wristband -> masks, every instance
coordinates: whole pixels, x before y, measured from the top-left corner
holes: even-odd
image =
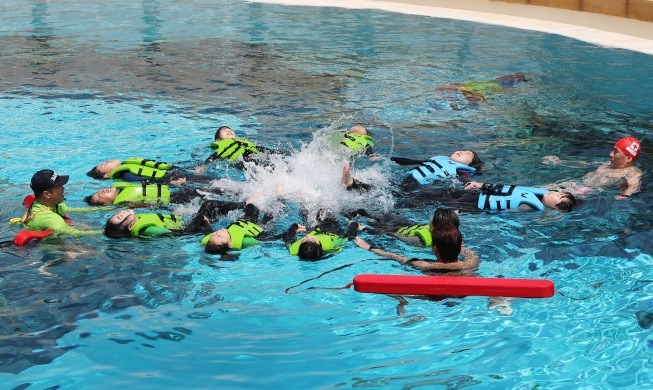
[[[368,247],[368,251],[372,251],[374,249],[379,249],[379,248],[373,245],[370,245],[369,249]]]

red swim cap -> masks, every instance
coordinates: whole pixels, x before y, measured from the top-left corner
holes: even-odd
[[[641,151],[640,147],[641,145],[637,139],[633,137],[624,137],[617,142],[614,147],[618,149],[628,156],[635,160],[636,160],[639,155]]]

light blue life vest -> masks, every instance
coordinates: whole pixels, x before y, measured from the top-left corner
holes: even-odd
[[[457,174],[457,170],[459,169],[467,171],[472,174],[477,170],[474,168],[452,160],[446,156],[434,156],[417,167],[409,171],[408,175],[416,179],[417,182],[423,185],[429,184],[439,179],[454,178]]]
[[[496,211],[513,209],[517,208],[522,204],[526,204],[540,211],[545,209],[545,207],[538,197],[550,192],[544,189],[535,187],[524,187],[504,185],[500,185],[484,184],[479,197],[478,204],[479,209]]]

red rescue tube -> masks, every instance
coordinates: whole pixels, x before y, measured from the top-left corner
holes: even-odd
[[[389,294],[420,295],[480,296],[490,296],[536,298],[552,297],[555,291],[554,284],[551,280],[492,278],[456,276],[425,276],[360,274],[353,279],[354,289],[359,292]]]
[[[16,245],[21,246],[28,244],[34,240],[39,240],[55,232],[52,230],[36,231],[22,230],[15,236],[13,241]]]

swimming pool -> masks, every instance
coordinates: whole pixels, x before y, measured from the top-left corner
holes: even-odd
[[[310,147],[330,134],[356,123],[366,124],[375,135],[376,151],[386,156],[429,157],[466,147],[476,150],[488,164],[482,180],[538,185],[580,177],[592,167],[540,165],[543,155],[558,155],[572,161],[604,161],[615,140],[627,134],[642,139],[644,151],[637,163],[646,176],[650,171],[651,57],[623,50],[604,48],[559,36],[474,23],[366,10],[292,7],[223,1],[143,1],[55,3],[43,1],[2,3],[0,79],[0,125],[3,130],[0,172],[0,215],[3,221],[23,214],[20,204],[33,171],[47,167],[72,176],[66,191],[68,205],[82,205],[81,198],[103,186],[84,175],[92,165],[108,158],[140,155],[188,165],[205,159],[215,127],[226,124],[262,144],[296,151],[295,164],[320,163],[319,177],[340,178],[340,162]],[[397,301],[386,296],[317,288],[343,287],[359,273],[414,273],[350,245],[341,253],[321,262],[303,264],[272,243],[243,252],[237,262],[222,262],[202,252],[195,236],[168,240],[110,241],[106,238],[66,239],[23,248],[5,246],[0,254],[0,374],[5,388],[97,388],[118,385],[149,388],[304,388],[482,386],[487,388],[582,387],[640,388],[651,384],[652,331],[640,327],[635,316],[652,302],[650,184],[645,181],[641,193],[627,202],[614,202],[615,189],[588,196],[577,211],[564,215],[554,211],[460,216],[465,243],[482,255],[481,276],[550,278],[566,296],[538,300],[514,299],[510,316],[488,309],[487,297],[434,301],[410,299],[403,315],[397,315]],[[434,95],[435,87],[475,79],[488,79],[523,71],[530,81],[473,107],[455,110]],[[373,198],[348,198],[336,204],[344,208],[366,203],[380,210],[393,207],[387,182],[406,170],[385,161],[359,162],[354,171],[374,179],[382,191]],[[99,228],[114,211],[75,215],[78,224]],[[416,257],[426,255],[392,240],[364,237],[384,246]],[[242,172],[213,168],[207,173],[235,186]],[[284,175],[268,179],[258,176],[241,190],[267,189]],[[433,210],[399,210],[412,219],[425,220]],[[295,220],[294,210],[284,209],[277,224],[280,228]],[[10,240],[17,230],[4,224],[0,241]],[[177,211],[190,214],[192,204]]]

